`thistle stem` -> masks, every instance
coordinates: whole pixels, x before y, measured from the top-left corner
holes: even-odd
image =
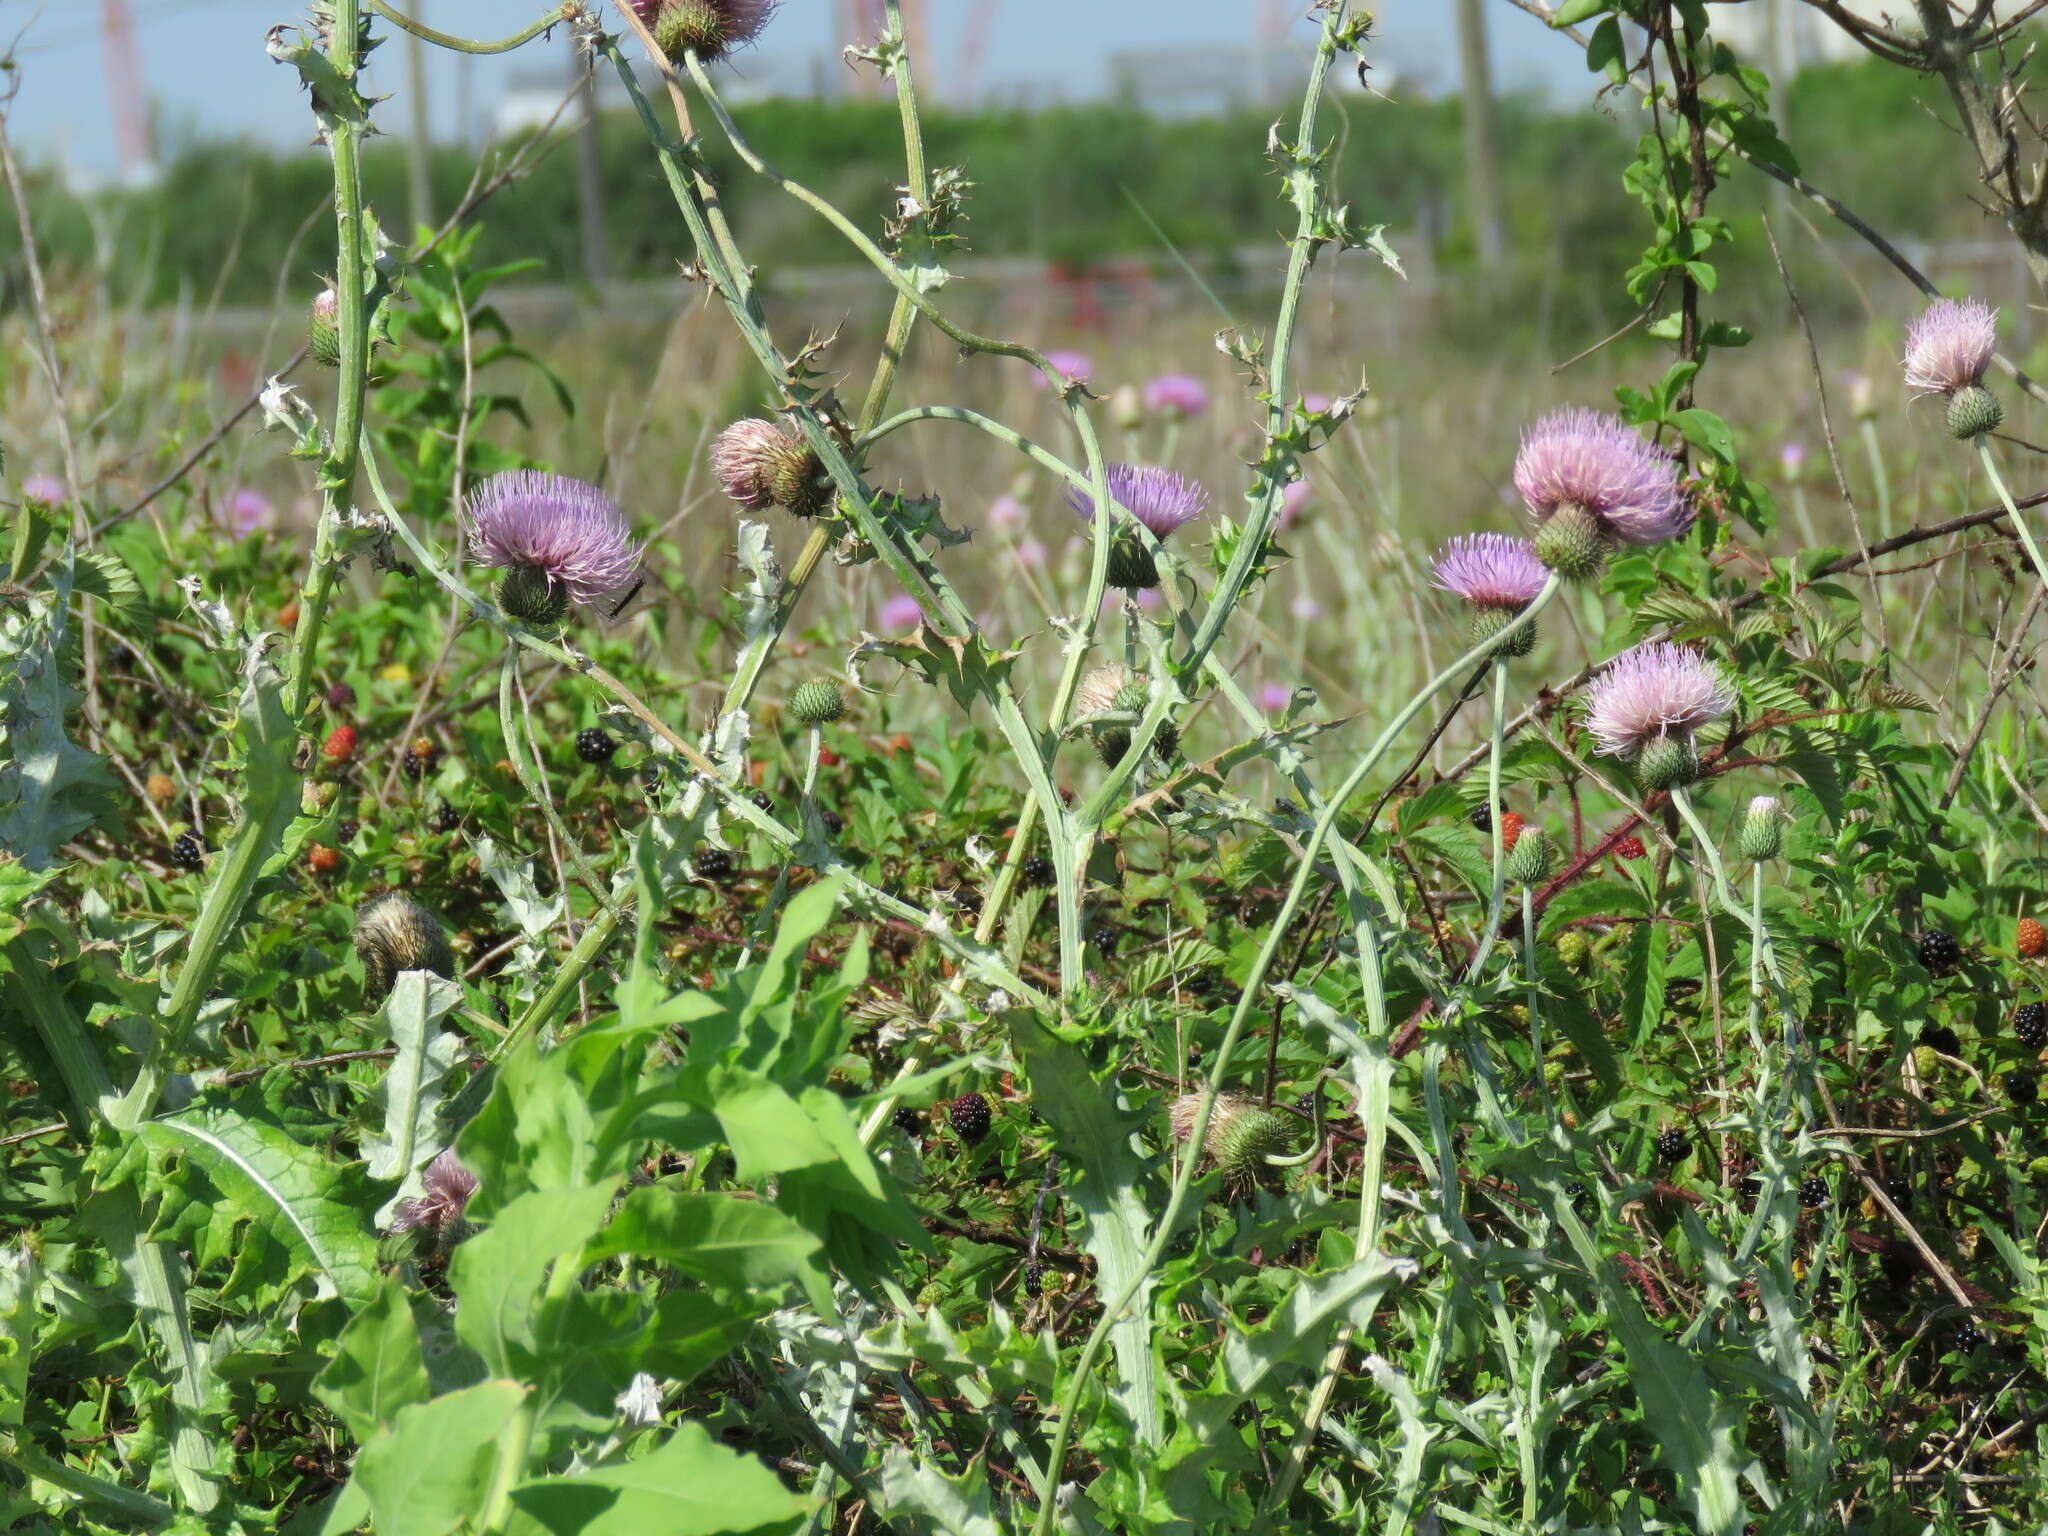
[[[2025,516],[2017,507],[1998,469],[1989,446],[1989,433],[1977,435],[1976,444],[1980,459],[2017,535],[2020,539],[2039,578],[2048,586],[2048,562],[2036,540]]]

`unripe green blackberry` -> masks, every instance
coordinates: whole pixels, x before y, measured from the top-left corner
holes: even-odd
[[[1528,827],[1523,831],[1505,860],[1505,877],[1510,884],[1527,886],[1540,883],[1549,877],[1555,868],[1556,848],[1542,827]]]
[[[1997,428],[2003,420],[2003,409],[1997,398],[1981,385],[1969,384],[1957,389],[1950,395],[1947,410],[1947,424],[1952,436],[1959,440],[1968,441]]]
[[[1289,1119],[1249,1098],[1219,1094],[1213,1105],[1203,1141],[1203,1151],[1222,1174],[1226,1188],[1235,1196],[1243,1196],[1272,1176],[1267,1157],[1285,1153],[1293,1137]],[[1176,1141],[1185,1144],[1192,1131],[1202,1096],[1193,1092],[1177,1099],[1169,1111],[1169,1122]]]
[[[1697,747],[1691,732],[1683,731],[1654,737],[1640,748],[1635,767],[1637,783],[1646,791],[1666,790],[1690,784],[1699,777],[1700,765]]]
[[[575,753],[583,762],[594,765],[601,765],[609,763],[617,751],[618,743],[609,733],[601,728],[592,727],[580,732],[575,741]]]
[[[1596,576],[1608,556],[1611,540],[1601,519],[1585,508],[1564,504],[1541,524],[1535,534],[1533,544],[1537,558],[1567,581],[1584,580]]]
[[[187,831],[178,835],[172,843],[169,858],[174,867],[187,871],[198,871],[204,868],[204,845],[194,833]]]
[[[399,971],[426,970],[451,979],[456,973],[455,959],[439,917],[401,893],[391,892],[365,900],[357,909],[352,942],[364,968],[366,1000],[375,1002],[388,995]]]
[[[987,1099],[979,1092],[970,1092],[957,1097],[949,1107],[948,1118],[955,1133],[969,1145],[978,1143],[986,1137],[993,1123],[992,1111]]]
[[[2048,1044],[2048,1006],[2039,1001],[2022,1005],[2016,1009],[2013,1018],[2014,1033],[2022,1047],[2037,1051]]]
[[[1521,614],[1522,608],[1491,605],[1478,605],[1473,608],[1470,619],[1470,642],[1475,647],[1489,641]],[[1532,653],[1537,637],[1537,623],[1533,621],[1523,625],[1505,640],[1494,647],[1497,654],[1522,658]]]
[[[308,320],[308,352],[317,364],[326,367],[338,367],[341,360],[341,342],[337,324],[338,296],[331,287],[314,296],[310,306]]]
[[[512,565],[499,583],[498,605],[508,617],[535,629],[550,629],[560,624],[567,612],[570,599],[568,588],[539,566],[521,563]]]
[[[1569,969],[1575,972],[1582,970],[1590,958],[1591,946],[1588,936],[1580,929],[1573,928],[1565,930],[1556,937],[1555,950],[1560,961]]]
[[[846,713],[843,693],[836,684],[825,680],[811,680],[801,684],[788,696],[787,707],[789,714],[804,726],[818,727],[839,720]]]

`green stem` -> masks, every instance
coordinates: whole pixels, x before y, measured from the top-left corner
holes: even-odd
[[[500,1435],[493,1466],[491,1482],[477,1526],[481,1536],[496,1536],[505,1529],[513,1514],[512,1491],[524,1480],[535,1428],[535,1413],[530,1390]]]
[[[1992,483],[2014,529],[2023,544],[2037,574],[2044,584],[2048,586],[2048,562],[2035,538],[2026,518],[2017,507],[1997,467],[1990,449],[1989,434],[1980,434],[1975,441],[1982,464]]]
[[[926,218],[929,212],[930,191],[918,103],[907,52],[898,51],[891,68],[902,125],[906,160],[906,192]],[[917,309],[908,296],[898,292],[893,305],[880,357],[858,420],[858,429],[863,432],[872,427],[884,411],[917,318]],[[899,0],[886,0],[886,21],[891,36],[899,41],[904,37]]]
[[[1317,858],[1341,810],[1377,766],[1400,735],[1435,696],[1523,626],[1532,623],[1556,596],[1560,583],[1553,574],[1531,604],[1496,635],[1471,648],[1425,684],[1384,729],[1321,812],[1299,860],[1287,894],[1270,927],[1212,1059],[1209,1076],[1185,1145],[1197,1148],[1203,1143],[1215,1101],[1266,976],[1316,871]],[[1082,1348],[1060,1402],[1054,1442],[1046,1463],[1046,1486],[1041,1488],[1037,1536],[1049,1536],[1057,1509],[1056,1488],[1076,1426],[1080,1400],[1089,1375],[1109,1333],[1156,1266],[1176,1232],[1194,1181],[1198,1158],[1182,1158],[1169,1198],[1135,1274],[1104,1306]]]
[[[1467,984],[1476,984],[1499,934],[1505,906],[1505,853],[1501,795],[1501,763],[1506,707],[1507,666],[1504,659],[1496,659],[1493,671],[1487,781],[1490,835],[1491,881],[1487,921],[1467,973]]]
[[[473,55],[488,55],[509,52],[564,21],[574,7],[560,4],[515,35],[493,42],[475,41],[435,30],[400,11],[383,0],[368,0],[371,9],[394,25],[426,42],[452,51]]]
[[[1546,1077],[1541,1026],[1541,989],[1536,957],[1534,892],[1525,883],[1522,887],[1522,939],[1524,978],[1533,1069],[1545,1119],[1551,1118],[1554,1111]]]

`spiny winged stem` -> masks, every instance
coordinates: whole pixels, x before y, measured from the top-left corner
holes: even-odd
[[[1189,1154],[1182,1158],[1166,1204],[1133,1278],[1105,1303],[1070,1372],[1069,1384],[1061,1397],[1053,1446],[1046,1462],[1047,1486],[1040,1489],[1041,1509],[1034,1529],[1038,1536],[1048,1536],[1056,1513],[1056,1489],[1075,1430],[1081,1396],[1109,1333],[1160,1260],[1178,1228],[1200,1163],[1196,1151],[1203,1143],[1223,1081],[1270,968],[1315,875],[1318,855],[1330,837],[1339,813],[1414,719],[1437,694],[1490,653],[1492,647],[1535,620],[1556,596],[1560,581],[1553,574],[1529,605],[1495,635],[1474,646],[1432,677],[1389,722],[1318,815],[1283,902],[1275,915],[1214,1054],[1197,1111],[1184,1142]]]
[[[2048,586],[2048,563],[2024,515],[2017,507],[1998,469],[1989,444],[1989,433],[1978,434],[1976,442],[1981,461],[2038,576],[2044,584]]]

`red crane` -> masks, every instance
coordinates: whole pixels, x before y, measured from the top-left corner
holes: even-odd
[[[101,0],[101,23],[104,61],[107,74],[110,114],[124,175],[130,182],[146,178],[153,168],[154,160],[146,103],[132,19],[125,0]]]

